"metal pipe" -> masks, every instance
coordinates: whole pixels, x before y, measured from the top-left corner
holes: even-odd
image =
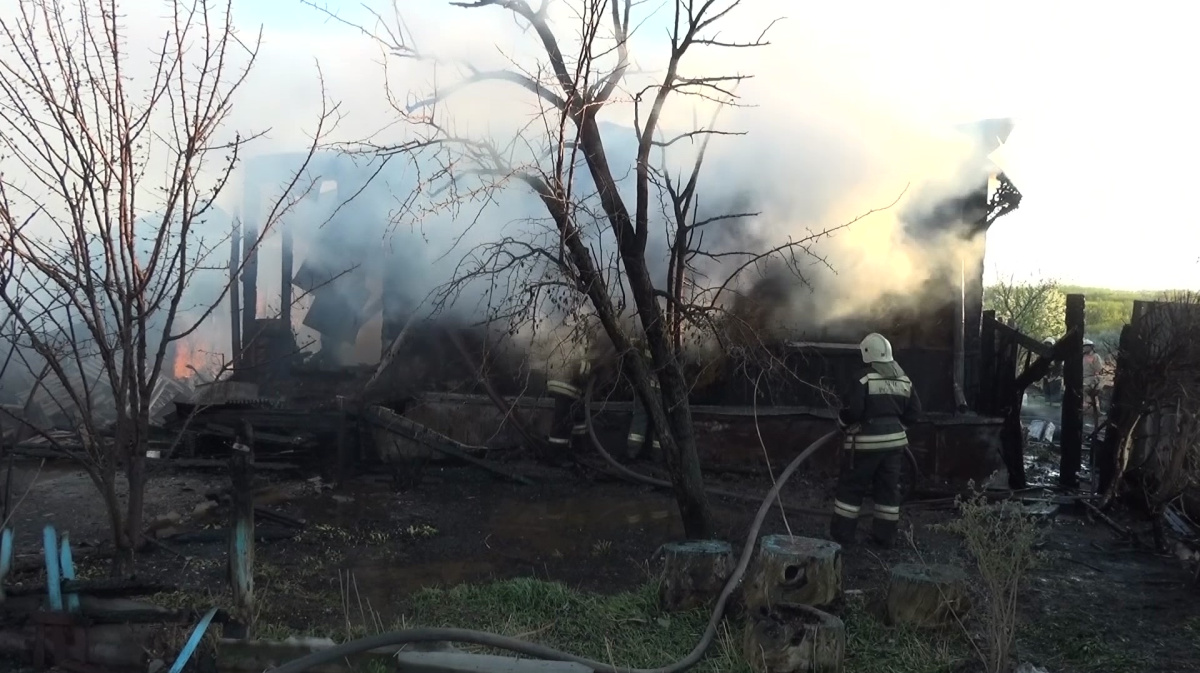
[[[965,340],[966,318],[966,294],[965,261],[960,255],[958,281],[958,292],[956,293],[955,322],[953,337],[953,382],[956,407],[959,412],[966,412],[968,408],[964,392],[965,384]]]

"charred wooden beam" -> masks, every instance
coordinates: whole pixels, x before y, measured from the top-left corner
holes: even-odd
[[[1028,336],[1016,329],[997,321],[994,326],[998,336],[1016,341],[1017,344],[1029,351],[1041,357],[1046,357],[1050,355],[1051,348],[1035,338]]]
[[[981,332],[980,392],[976,407],[980,413],[989,414],[995,413],[996,407],[995,387],[997,378],[996,365],[996,344],[997,328],[994,310],[984,311]]]
[[[380,406],[372,406],[365,417],[368,422],[422,444],[438,452],[476,466],[497,475],[524,485],[533,485],[532,481],[522,476],[500,468],[488,461],[472,457],[466,451],[468,447],[427,427]]]

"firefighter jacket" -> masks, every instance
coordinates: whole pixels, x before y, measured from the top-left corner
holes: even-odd
[[[1083,356],[1083,383],[1085,389],[1095,389],[1100,387],[1101,376],[1104,365],[1103,359],[1098,353],[1092,352]]]
[[[844,448],[863,451],[904,448],[907,444],[906,426],[914,424],[921,412],[920,400],[909,379],[898,364],[892,363],[872,363],[869,369],[852,383],[844,399],[843,407],[839,414],[839,423],[847,427]]]
[[[564,372],[547,381],[547,391],[551,396],[562,397],[573,400],[580,399],[591,375],[591,362],[585,358],[580,358],[568,364]]]

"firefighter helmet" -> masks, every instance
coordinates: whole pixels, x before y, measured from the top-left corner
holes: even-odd
[[[1046,337],[1048,338],[1043,339],[1042,344],[1048,346],[1053,346],[1055,342],[1053,338],[1052,338]]]
[[[1083,338],[1083,346],[1086,347],[1094,347],[1094,342],[1090,339],[1085,338],[1084,340]]]
[[[891,344],[885,337],[877,333],[871,333],[864,338],[860,344],[860,349],[864,363],[885,363],[893,361],[893,353]]]

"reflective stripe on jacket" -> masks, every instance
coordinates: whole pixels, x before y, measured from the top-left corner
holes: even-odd
[[[906,426],[915,423],[921,411],[920,401],[909,378],[896,363],[874,363],[869,370],[851,385],[839,416],[842,423],[851,428],[846,434],[843,447],[854,450],[879,450],[903,448],[908,444]]]

